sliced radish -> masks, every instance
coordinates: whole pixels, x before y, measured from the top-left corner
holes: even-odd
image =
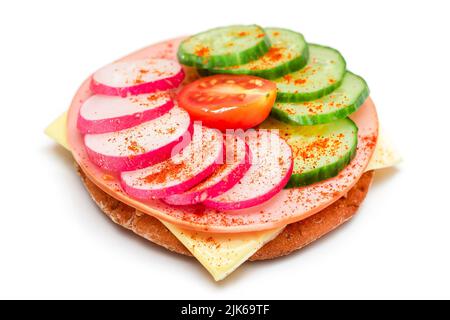
[[[275,133],[265,130],[249,131],[247,138],[252,156],[252,165],[242,179],[231,189],[215,198],[204,200],[205,206],[220,210],[235,210],[242,209],[258,205],[268,200],[277,194],[288,182],[293,170],[293,164],[292,151],[289,145]]]
[[[123,98],[119,97],[102,95],[95,95],[86,100],[80,109],[77,126],[81,133],[86,134],[103,133],[123,130],[138,125],[142,123],[159,117],[170,110],[174,105],[173,101],[168,93],[163,92],[159,93],[141,95]]]
[[[207,199],[215,197],[229,190],[237,183],[238,183],[249,169],[251,165],[251,154],[248,146],[243,139],[236,135],[226,135],[225,144],[226,156],[225,161],[212,176],[207,179],[188,191],[180,194],[175,194],[164,199],[165,203],[176,205],[190,205],[202,202]]]
[[[108,95],[124,97],[130,95],[136,95],[173,89],[178,87],[184,79],[185,75],[181,66],[176,60],[160,59],[144,59],[131,61],[114,63],[106,66],[97,71],[92,77],[91,85],[91,89],[94,93]]]
[[[98,166],[109,171],[122,171],[133,170],[146,167],[160,162],[170,158],[175,147],[181,148],[189,143],[189,139],[183,139],[192,133],[193,127],[188,113],[179,107],[175,107],[160,117],[131,128],[115,132],[99,134],[88,134],[84,136],[84,142],[89,159]]]
[[[131,196],[140,199],[163,198],[177,193],[181,193],[193,187],[214,173],[223,161],[223,139],[222,135],[219,131],[194,124],[194,132],[191,143],[179,153],[171,158],[161,163],[139,170],[124,172],[120,174],[122,188]]]

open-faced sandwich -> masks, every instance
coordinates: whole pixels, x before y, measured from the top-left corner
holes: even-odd
[[[343,56],[335,49],[306,42],[301,33],[281,28],[262,28],[256,25],[238,25],[213,29],[196,35],[163,42],[145,48],[98,70],[81,85],[68,111],[47,129],[48,134],[72,152],[80,175],[90,195],[104,213],[116,223],[157,244],[177,253],[195,256],[217,280],[223,279],[245,261],[271,259],[286,255],[309,244],[337,227],[352,217],[365,197],[371,183],[374,169],[392,165],[399,159],[378,138],[378,123],[377,114],[364,79],[348,70]]]

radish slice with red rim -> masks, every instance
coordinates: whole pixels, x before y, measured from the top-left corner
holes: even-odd
[[[81,133],[85,134],[90,133],[90,134],[111,132],[123,130],[138,125],[142,123],[159,117],[169,111],[174,105],[174,104],[169,94],[165,92],[159,92],[161,93],[147,94],[123,98],[119,97],[102,95],[94,95],[85,101],[80,110],[77,123],[77,126]]]
[[[206,128],[194,123],[194,133],[191,141],[182,151],[171,158],[161,163],[143,169],[132,171],[122,172],[120,176],[122,187],[126,193],[133,197],[140,199],[163,198],[174,194],[181,193],[193,187],[214,173],[223,161],[223,136],[218,130]]]
[[[293,164],[292,151],[289,145],[275,133],[267,130],[259,130],[257,131],[250,131],[246,136],[252,156],[252,165],[244,176],[233,188],[215,198],[205,200],[204,204],[209,207],[219,210],[236,210],[256,206],[268,200],[277,194],[288,182],[293,170]]]
[[[207,179],[186,192],[173,195],[164,199],[166,203],[174,205],[190,205],[199,203],[209,198],[216,197],[232,188],[245,174],[249,169],[251,165],[251,154],[248,146],[243,139],[236,135],[229,134],[225,136],[225,147],[226,153],[225,162],[218,168],[214,174]]]
[[[94,93],[99,94],[125,97],[129,95],[136,95],[168,90],[176,88],[181,84],[185,76],[184,72],[180,64],[176,60],[160,59],[145,59],[131,61],[114,63],[106,66],[97,71],[92,77],[91,85],[91,89]]]
[[[193,129],[189,115],[185,110],[178,107],[174,107],[168,112],[160,117],[131,128],[115,132],[99,134],[88,134],[84,136],[84,142],[89,159],[98,166],[106,170],[115,172],[139,169],[161,162],[170,158],[173,154],[173,149],[178,146],[180,149],[189,143],[188,139],[184,139],[184,136],[191,134]]]

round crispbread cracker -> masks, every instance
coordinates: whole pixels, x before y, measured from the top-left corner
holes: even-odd
[[[273,240],[264,246],[249,259],[251,261],[272,259],[287,255],[306,246],[341,225],[355,215],[367,193],[373,178],[373,170],[364,174],[354,187],[348,192],[347,196],[341,198],[325,209],[306,219],[289,225]],[[130,230],[142,237],[171,251],[188,256],[193,256],[186,248],[158,219],[143,213],[115,199],[100,189],[79,169],[79,173],[86,187],[92,198],[102,211],[117,224]]]

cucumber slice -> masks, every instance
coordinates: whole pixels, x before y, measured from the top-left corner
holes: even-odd
[[[346,63],[342,55],[336,50],[331,48],[313,44],[309,44],[309,60],[307,65],[302,69],[275,80],[278,90],[277,101],[282,102],[293,102],[308,101],[317,99],[331,92],[338,87],[341,83],[346,71]]]
[[[212,29],[188,38],[181,43],[177,54],[179,61],[183,64],[189,66],[194,66],[200,68],[209,68],[231,66],[245,63],[257,59],[269,51],[270,45],[270,41],[264,30],[260,27],[256,25],[235,25],[233,26],[223,27]]]
[[[258,59],[245,64],[222,68],[215,68],[204,70],[199,70],[200,75],[223,74],[244,74],[257,76],[268,79],[273,79],[281,77],[287,74],[298,70],[304,67],[308,60],[308,46],[302,34],[285,29],[275,28],[266,28],[265,30],[271,42],[272,46],[266,54]]]
[[[272,109],[272,116],[284,122],[296,125],[312,125],[328,123],[346,117],[357,110],[365,101],[369,95],[369,89],[364,79],[350,72],[346,72],[341,86],[331,93],[319,99],[305,102],[289,103],[284,103],[276,102]]]
[[[346,167],[354,157],[356,152],[358,138],[357,137],[358,129],[354,122],[348,118],[341,119],[328,124],[313,126],[293,126],[278,121],[272,118],[268,118],[260,127],[270,129],[278,129],[280,136],[284,138],[292,148],[294,159],[294,168],[293,173],[286,187],[288,188],[306,186],[338,175],[340,171]]]

